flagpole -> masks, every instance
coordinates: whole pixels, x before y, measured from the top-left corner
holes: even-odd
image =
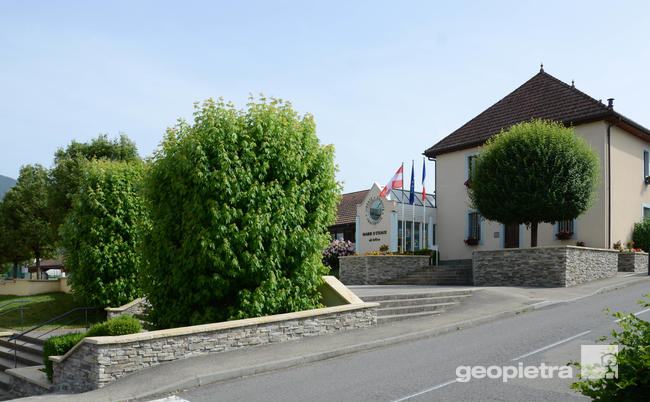
[[[415,211],[415,194],[413,194],[414,202],[412,206],[412,225],[411,230],[412,246],[412,250],[414,253],[415,247],[415,227],[414,223]],[[414,160],[412,160],[412,176],[414,175]],[[415,192],[415,189],[413,185],[413,192]],[[412,177],[412,181],[414,181],[414,177]]]
[[[404,182],[404,172],[403,168],[404,162],[402,162],[402,185],[401,187],[402,195],[401,199],[402,203],[402,234],[402,244],[401,251],[405,253],[405,241],[406,237],[405,228],[405,218],[404,213],[405,215],[404,206],[404,190],[403,186]]]

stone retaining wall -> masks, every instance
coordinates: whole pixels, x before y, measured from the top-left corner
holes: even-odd
[[[631,253],[623,252],[619,252],[618,257],[618,272],[648,272],[648,253],[638,252]]]
[[[24,367],[20,368],[8,369],[4,372],[11,377],[11,381],[9,393],[14,397],[25,397],[50,393],[52,390],[52,386],[49,382],[44,372],[39,371],[45,367],[42,365],[40,366]]]
[[[516,249],[505,249],[485,251],[474,251],[473,256],[473,273],[475,286],[522,286],[545,287],[570,287],[586,282],[615,276],[618,269],[618,251],[570,246],[555,246],[553,247],[543,247]]]
[[[125,314],[131,316],[137,316],[143,314],[150,306],[146,299],[147,298],[139,298],[123,306],[115,308],[110,307],[104,308],[107,313],[107,321],[115,317]]]
[[[50,356],[53,366],[53,391],[82,392],[102,387],[113,381],[136,371],[168,361],[211,353],[217,353],[261,345],[295,340],[308,337],[373,326],[377,323],[377,303],[365,303],[333,277],[324,277],[327,290],[325,298],[341,305],[318,309],[247,319],[110,337],[86,337],[63,356]]]
[[[384,283],[392,279],[396,279],[429,264],[430,256],[370,255],[364,256],[347,256],[339,258],[339,274],[341,282],[347,285],[376,285]]]

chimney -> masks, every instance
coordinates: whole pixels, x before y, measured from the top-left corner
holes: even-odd
[[[613,104],[614,98],[608,98],[608,109],[613,109]]]

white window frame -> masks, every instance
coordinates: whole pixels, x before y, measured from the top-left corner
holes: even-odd
[[[573,233],[571,237],[568,238],[570,239],[576,239],[577,237],[577,219],[573,219]],[[560,232],[559,227],[559,221],[554,222],[554,234],[553,236],[554,240],[560,240],[555,236]],[[564,221],[568,221],[570,220],[566,220]]]
[[[483,234],[483,219],[477,209],[473,209],[466,212],[466,223],[465,227],[466,231],[465,235],[465,239],[468,239],[470,234],[470,214],[476,213],[478,217],[478,244],[482,246],[484,237]]]

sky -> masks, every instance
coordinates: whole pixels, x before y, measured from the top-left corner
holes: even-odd
[[[23,1],[0,0],[0,174],[16,179],[21,165],[38,163],[51,168],[55,151],[74,140],[85,142],[103,133],[115,138],[122,132],[135,142],[142,157],[152,156],[166,130],[180,118],[192,120],[193,102],[222,97],[243,108],[251,94],[288,99],[299,113],[313,114],[319,140],[336,148],[337,177],[346,192],[368,189],[374,181],[385,185],[404,160],[407,184],[413,159],[419,192],[424,151],[538,73],[541,62],[548,73],[598,99],[615,98],[614,110],[650,128],[650,1],[474,1],[232,1]],[[427,162],[427,192],[434,187],[433,162]]]

